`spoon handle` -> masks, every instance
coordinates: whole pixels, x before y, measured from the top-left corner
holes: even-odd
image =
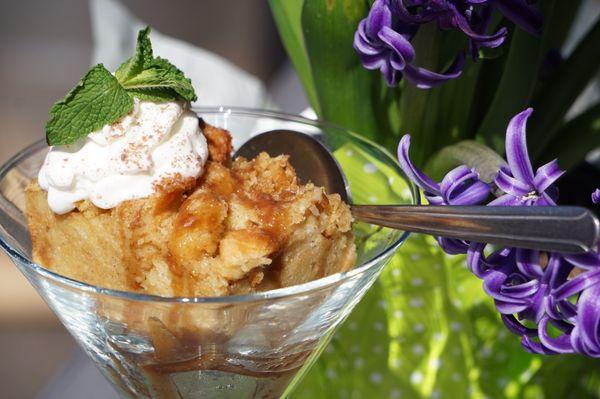
[[[581,253],[597,247],[600,231],[600,223],[593,213],[585,208],[572,206],[522,207],[500,206],[495,207],[481,206],[414,206],[392,205],[352,205],[352,213],[356,220],[407,231],[507,246],[571,253]]]

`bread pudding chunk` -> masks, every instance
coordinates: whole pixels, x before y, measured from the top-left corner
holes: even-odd
[[[231,138],[228,132],[200,121],[200,125],[208,143],[208,159],[200,179],[173,176],[157,185],[156,193],[148,197],[125,201],[110,209],[100,209],[88,200],[79,201],[71,212],[61,215],[54,213],[48,206],[48,195],[35,180],[27,190],[28,216],[33,246],[33,257],[36,262],[62,275],[102,287],[165,296],[220,296],[263,291],[303,283],[351,268],[356,260],[355,247],[351,228],[352,218],[349,208],[337,194],[327,195],[322,188],[309,184],[300,184],[287,156],[271,157],[264,152],[252,160],[241,158],[231,160]]]

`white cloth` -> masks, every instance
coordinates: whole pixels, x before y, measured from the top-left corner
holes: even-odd
[[[159,56],[167,59],[183,71],[192,81],[198,95],[198,99],[193,106],[237,106],[253,108],[264,108],[267,99],[265,87],[259,79],[239,68],[220,56],[177,39],[165,35],[153,29],[151,33],[151,39],[155,56]],[[94,46],[92,57],[92,64],[103,63],[106,68],[113,71],[125,60],[134,54],[138,31],[147,25],[135,16],[116,0],[90,0],[91,17]]]

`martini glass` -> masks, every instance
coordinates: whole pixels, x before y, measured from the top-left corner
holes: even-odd
[[[112,290],[91,285],[59,275],[31,261],[31,244],[26,224],[25,207],[25,188],[38,173],[47,149],[45,142],[37,142],[17,154],[0,169],[0,246],[10,257],[105,376],[123,397],[142,398],[272,398],[285,396],[294,388],[322,351],[335,330],[345,319],[376,279],[382,269],[407,237],[407,233],[356,223],[353,227],[357,241],[358,262],[352,270],[295,286],[247,295],[224,297],[163,297]],[[338,157],[347,157],[339,162],[347,177],[350,191],[355,203],[361,200],[355,193],[369,192],[364,180],[355,179],[353,170],[363,165],[354,165],[347,156],[355,153],[368,161],[368,173],[383,175],[402,196],[398,196],[397,203],[415,204],[418,197],[416,188],[406,180],[394,158],[380,147],[340,127],[295,116],[265,111],[222,107],[194,110],[208,123],[231,130],[236,147],[253,135],[272,129],[290,129],[315,135]]]

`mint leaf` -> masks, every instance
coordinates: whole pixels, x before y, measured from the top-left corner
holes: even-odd
[[[50,118],[46,125],[46,132],[48,145],[60,145],[71,144],[106,125],[114,122],[129,112],[133,107],[133,99],[114,77],[101,63],[90,69],[74,89],[70,91],[64,99],[54,104],[50,111]]]
[[[131,92],[137,92],[147,90],[152,90],[156,92],[162,91],[167,96],[173,96],[181,98],[187,101],[195,101],[197,98],[190,80],[177,68],[165,59],[157,57],[153,60],[151,64],[145,65],[144,70],[137,75],[121,83],[125,89]]]
[[[133,96],[145,101],[162,102],[181,100],[194,102],[197,98],[190,79],[186,78],[182,71],[163,58],[154,57],[150,37],[150,27],[146,27],[138,33],[135,55],[119,66],[114,76],[101,64],[94,66],[65,98],[53,106],[50,112],[50,118],[46,125],[47,141],[49,145],[60,145],[71,144],[108,124],[112,124],[133,109]]]
[[[162,89],[144,88],[140,88],[138,89],[128,89],[127,91],[130,95],[138,98],[143,101],[147,101],[159,103],[164,102],[175,101],[179,99],[178,94],[174,91]]]
[[[137,39],[136,52],[134,56],[130,58],[122,64],[119,67],[115,72],[115,76],[119,82],[127,81],[129,79],[143,71],[145,65],[150,64],[153,59],[153,53],[149,35],[151,30],[149,26],[144,29],[139,31]]]
[[[147,27],[139,32],[135,55],[118,68],[115,75],[122,86],[132,95],[139,97],[140,99],[158,102],[171,101],[178,99],[182,99],[186,101],[195,101],[197,98],[190,79],[186,78],[182,71],[165,59],[158,57],[154,58],[149,35],[151,28]]]

